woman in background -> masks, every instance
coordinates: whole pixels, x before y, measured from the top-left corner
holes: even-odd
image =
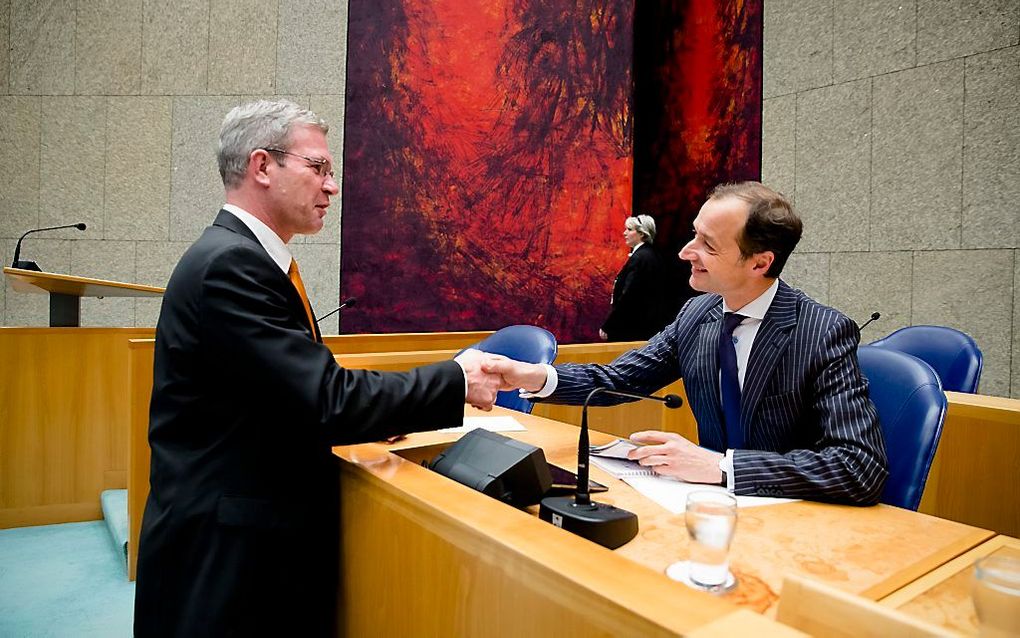
[[[646,340],[666,326],[662,304],[666,292],[664,267],[652,243],[656,232],[655,221],[649,215],[638,215],[625,220],[624,240],[632,252],[615,280],[610,313],[599,332],[600,339],[612,341]]]

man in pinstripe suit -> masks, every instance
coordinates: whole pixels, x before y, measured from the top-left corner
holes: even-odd
[[[883,436],[856,357],[860,330],[846,315],[818,303],[779,279],[780,272],[801,236],[801,222],[784,196],[756,182],[720,185],[710,195],[694,222],[695,237],[679,254],[692,265],[691,287],[706,293],[690,300],[672,323],[640,349],[623,354],[608,366],[570,364],[553,367],[505,361],[490,364],[488,370],[503,374],[505,387],[519,387],[532,396],[553,402],[579,404],[595,386],[649,394],[682,377],[698,427],[700,447],[675,433],[649,431],[634,433],[632,440],[643,445],[632,451],[630,457],[664,475],[692,482],[727,485],[735,494],[791,497],[870,505],[879,501],[888,472]],[[612,405],[622,400],[604,394],[594,397],[591,405]],[[725,323],[733,333],[723,333]]]

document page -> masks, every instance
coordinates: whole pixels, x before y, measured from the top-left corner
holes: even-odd
[[[618,439],[608,444],[590,447],[593,464],[627,483],[640,493],[675,514],[681,514],[685,512],[687,495],[694,491],[713,491],[728,493],[726,487],[694,483],[687,483],[673,478],[656,475],[653,470],[627,458],[627,452],[638,445],[623,439]],[[794,501],[799,499],[746,496],[735,495],[738,507],[749,507],[775,504]]]

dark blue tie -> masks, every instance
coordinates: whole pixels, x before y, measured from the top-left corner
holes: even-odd
[[[725,313],[719,341],[720,390],[727,444],[727,449],[741,449],[745,443],[740,421],[741,393],[738,376],[736,355],[733,336],[733,330],[746,317],[735,313]]]

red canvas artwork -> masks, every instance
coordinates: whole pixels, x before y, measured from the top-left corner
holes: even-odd
[[[342,295],[358,297],[358,305],[341,319],[344,333],[494,329],[516,322],[548,327],[562,343],[594,340],[608,310],[613,278],[627,257],[621,229],[634,200],[633,95],[634,5],[620,0],[371,0],[350,0],[343,173],[341,279]]]

